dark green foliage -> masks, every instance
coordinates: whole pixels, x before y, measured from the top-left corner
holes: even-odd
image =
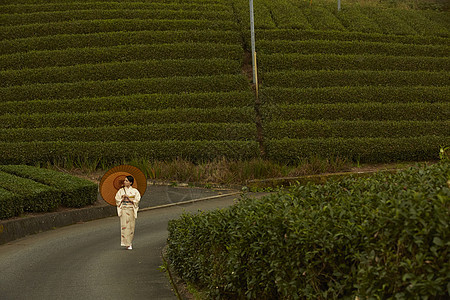
[[[450,193],[448,182],[450,175],[450,166],[447,162],[428,167],[417,167],[395,174],[380,173],[369,178],[350,178],[339,181],[330,181],[322,185],[300,185],[262,199],[244,199],[230,208],[206,213],[184,214],[178,219],[169,222],[168,255],[177,272],[185,279],[205,289],[209,298],[230,299],[347,299],[372,297],[383,299],[401,299],[444,298],[448,295],[447,284],[450,279],[449,227],[450,219],[448,208]]]
[[[227,107],[222,108],[200,109],[196,108],[174,109],[148,110],[126,111],[127,110],[84,113],[63,113],[41,114],[15,115],[6,115],[0,116],[0,128],[31,128],[54,127],[91,127],[114,126],[125,126],[131,124],[130,120],[133,120],[132,124],[139,126],[153,124],[202,123],[252,123],[254,119],[254,110],[250,107],[243,107],[239,108]]]
[[[0,187],[0,219],[5,219],[13,217],[19,215],[24,212],[23,211],[23,205],[24,197],[9,191],[5,189]]]
[[[12,210],[16,212],[20,211],[22,209],[18,205],[23,204],[23,211],[28,212],[45,212],[54,211],[61,203],[62,192],[55,188],[37,182],[30,179],[23,178],[0,171],[0,187],[13,193],[23,197],[23,202],[19,201],[15,201]],[[7,154],[2,149],[2,154]]]
[[[366,103],[370,102],[389,103],[409,103],[422,102],[426,103],[443,102],[450,102],[450,87],[446,86],[439,87],[431,86],[408,86],[404,87],[382,86],[348,86],[344,87],[305,88],[287,88],[275,87],[265,88],[261,90],[260,94],[261,102],[269,104],[292,104],[337,103]]]
[[[37,84],[18,86],[0,88],[0,92],[3,101],[25,101],[37,99],[70,99],[88,97],[95,97],[116,96],[136,94],[169,93],[221,92],[235,91],[239,90],[244,91],[249,89],[248,80],[242,75],[217,75],[215,76],[191,76],[159,78],[124,79],[104,81],[83,81],[71,83]]]
[[[231,160],[247,160],[252,158],[259,157],[259,147],[256,141],[166,141],[124,142],[31,142],[10,143],[0,142],[0,151],[2,155],[0,159],[0,163],[7,164],[28,164],[40,162],[63,162],[67,160],[74,161],[86,161],[97,162],[101,159],[112,164],[116,164],[136,158],[142,159],[161,160],[172,160],[178,158],[182,158],[194,162],[214,160],[213,159],[225,157]]]
[[[32,180],[47,185],[60,191],[61,193],[61,197],[60,201],[63,206],[68,207],[81,207],[92,204],[97,200],[98,188],[96,184],[84,179],[83,179],[67,174],[46,169],[42,169],[24,165],[0,165],[0,171],[12,174],[19,177],[31,179]]]

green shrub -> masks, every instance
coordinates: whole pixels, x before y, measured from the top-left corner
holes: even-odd
[[[38,113],[65,113],[69,112],[78,113],[109,111],[120,111],[126,108],[130,111],[137,110],[151,110],[176,108],[180,109],[185,108],[200,108],[235,107],[241,107],[252,106],[254,101],[254,94],[250,91],[232,91],[230,92],[192,93],[174,94],[134,94],[126,96],[116,96],[92,98],[68,99],[62,100],[58,99],[54,100],[40,100],[0,102],[0,114],[13,114],[17,115],[21,114]]]
[[[67,174],[46,169],[42,169],[24,165],[0,165],[0,171],[9,173],[13,175],[29,179],[47,185],[60,191],[61,193],[61,205],[68,207],[81,207],[92,204],[97,200],[98,190],[98,186],[90,181]]]
[[[124,31],[155,30],[163,31],[168,30],[236,30],[237,26],[235,22],[231,21],[205,20],[154,20],[150,19],[146,20],[132,19],[110,19],[108,20],[86,20],[31,24],[25,25],[5,26],[0,29],[0,40],[7,39],[12,39],[65,34],[83,34],[103,32]]]
[[[399,10],[389,9],[382,9],[375,7],[364,7],[360,9],[364,13],[372,20],[377,24],[380,29],[384,34],[405,35],[413,35],[417,33],[412,27],[408,25],[405,21],[398,17],[397,12]]]
[[[305,119],[314,120],[355,120],[378,121],[389,120],[396,121],[405,120],[429,121],[438,120],[445,121],[449,119],[450,111],[450,102],[444,103],[388,103],[384,104],[380,103],[352,103],[320,104],[276,105],[264,106],[260,109],[263,120],[268,121],[299,120]]]
[[[0,188],[0,219],[5,219],[17,216],[23,213],[23,201],[24,201],[23,197],[9,191],[3,188]]]
[[[259,157],[259,145],[253,141],[160,141],[132,142],[26,142],[12,143],[0,142],[0,150],[2,154],[0,160],[0,164],[34,164],[39,162],[62,163],[69,161],[75,162],[82,161],[97,162],[103,160],[111,164],[122,163],[125,161],[129,161],[134,158],[165,161],[178,158],[182,158],[192,162],[209,161],[214,159],[224,157],[231,160],[244,160]]]
[[[447,181],[450,174],[450,165],[441,163],[433,166],[412,168],[397,174],[386,174],[380,173],[369,178],[350,178],[339,181],[330,181],[322,185],[299,185],[262,199],[243,198],[231,208],[196,214],[183,214],[179,219],[169,221],[168,254],[171,262],[178,274],[204,290],[209,298],[224,299],[334,299],[362,297],[393,298],[445,298],[449,276],[449,215],[447,209],[450,191]]]
[[[342,24],[336,17],[336,16],[331,13],[331,11],[323,7],[313,5],[309,7],[302,10],[303,13],[314,30],[329,30],[342,31],[346,31],[345,27]]]
[[[276,53],[290,53],[313,54],[322,53],[347,55],[352,54],[359,54],[366,55],[370,54],[379,55],[381,52],[383,55],[404,56],[420,56],[447,57],[450,47],[443,45],[423,45],[394,43],[355,41],[339,41],[317,40],[294,41],[282,40],[276,40],[272,41],[264,40],[259,40],[257,43],[259,53],[269,54]]]
[[[271,1],[269,0],[263,0],[264,5],[269,9],[271,16],[278,28],[308,29],[312,29],[311,25],[308,22],[301,9],[293,4],[293,2],[286,0]],[[256,25],[259,29],[258,20],[256,20]]]
[[[396,10],[396,15],[400,18],[417,32],[422,35],[437,36],[449,36],[448,29],[445,28],[429,19],[425,16],[425,12],[421,11],[411,10]]]
[[[235,31],[211,30],[182,30],[156,31],[143,30],[143,31],[124,32],[124,31],[87,34],[62,34],[54,36],[38,37],[0,41],[0,54],[11,54],[19,52],[26,52],[36,50],[60,50],[69,48],[106,47],[125,45],[130,46],[144,44],[148,45],[153,44],[194,43],[216,43],[220,45],[225,44],[241,44],[241,38],[239,32]]]
[[[233,16],[230,12],[225,11],[203,10],[205,11],[185,10],[153,9],[127,9],[125,8],[112,10],[103,8],[104,9],[74,10],[67,11],[37,12],[21,14],[4,14],[2,20],[2,25],[12,26],[17,25],[21,25],[37,23],[44,23],[89,20],[129,19],[152,20],[206,20],[217,21],[232,20]]]
[[[289,163],[296,162],[303,158],[317,156],[325,158],[340,157],[355,161],[366,163],[382,163],[400,161],[417,161],[434,160],[438,159],[437,150],[441,144],[450,144],[450,138],[447,136],[437,136],[432,135],[427,136],[404,138],[341,138],[293,139],[265,140],[264,146],[267,159]]]
[[[123,62],[118,62],[95,64],[88,64],[63,67],[51,67],[35,69],[30,69],[12,70],[0,72],[0,86],[5,86],[24,85],[36,83],[48,83],[75,82],[85,80],[90,80],[94,81],[99,80],[133,79],[160,77],[189,76],[206,76],[228,74],[240,74],[241,70],[241,64],[238,60],[220,59],[190,59],[186,60],[174,59],[168,60],[150,60]]]
[[[0,140],[7,142],[57,141],[100,141],[104,142],[119,141],[150,141],[181,140],[185,141],[194,140],[208,140],[212,141],[229,140],[256,140],[256,127],[254,123],[243,124],[239,123],[182,123],[180,124],[155,124],[139,126],[134,125],[99,127],[62,127],[55,128],[51,127],[37,128],[0,129]]]
[[[270,104],[292,104],[337,103],[363,103],[374,102],[387,103],[396,102],[400,103],[421,102],[427,103],[442,102],[450,102],[450,87],[446,86],[407,86],[403,87],[383,86],[346,86],[344,87],[303,88],[264,87],[260,91],[260,98],[263,103]]]
[[[348,31],[353,31],[371,33],[383,33],[379,26],[374,21],[361,11],[361,8],[355,5],[343,6],[340,12],[335,9],[331,10],[339,20]]]
[[[0,128],[29,128],[52,127],[92,127],[115,126],[137,125],[160,124],[193,123],[252,123],[254,120],[254,112],[251,107],[233,108],[222,107],[224,108],[199,109],[197,108],[150,110],[128,111],[124,110],[120,111],[112,111],[85,113],[75,113],[71,112],[67,113],[41,114],[13,115],[6,115],[0,116]]]
[[[220,92],[237,91],[242,91],[249,90],[248,80],[242,75],[216,75],[214,76],[176,77],[164,78],[124,79],[104,81],[83,81],[71,83],[36,84],[20,86],[6,87],[0,88],[0,92],[3,96],[3,101],[26,101],[38,99],[69,99],[89,97],[121,96],[135,94],[170,93]]]
[[[28,212],[47,212],[55,210],[61,204],[61,192],[54,188],[37,182],[32,180],[13,175],[0,171],[0,187],[18,195],[23,197],[23,211]],[[16,212],[22,210],[16,206],[12,208]],[[22,149],[23,151],[27,149]]]
[[[378,121],[365,121],[360,120],[354,121],[335,120],[331,121],[327,120],[319,120],[315,121],[305,120],[299,120],[297,121],[290,121],[268,122],[264,127],[264,135],[266,139],[276,139],[289,138],[293,139],[312,138],[352,138],[356,137],[367,138],[376,138],[380,137],[397,138],[433,135],[447,137],[450,126],[450,121],[443,120],[441,121]],[[10,141],[6,136],[3,140]]]
[[[382,86],[414,86],[418,85],[427,86],[450,86],[450,78],[447,72],[413,71],[375,71],[353,70],[337,70],[333,71],[321,70],[318,71],[312,70],[310,71],[289,71],[267,72],[260,75],[263,87],[277,86],[282,87],[315,87],[338,86],[346,86],[350,85],[357,86],[365,86],[369,85]]]
[[[258,55],[258,67],[261,72],[265,72],[281,70],[337,70],[341,69],[364,70],[391,70],[414,71],[424,70],[431,71],[450,71],[450,57],[408,57],[396,56],[374,55],[348,55],[326,54],[313,54],[307,55],[295,53],[285,54],[278,53],[266,55],[264,54]]]
[[[94,64],[110,62],[121,62],[137,60],[166,59],[201,59],[216,58],[233,59],[240,61],[242,57],[242,48],[238,45],[232,45],[213,43],[193,43],[189,42],[187,43],[136,45],[123,45],[107,47],[89,48],[71,48],[62,50],[48,51],[34,51],[1,56],[0,65],[0,69],[20,69],[59,66],[70,66],[80,64]]]

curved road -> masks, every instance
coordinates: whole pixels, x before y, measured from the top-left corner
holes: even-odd
[[[162,265],[161,250],[165,246],[168,233],[167,228],[168,221],[178,217],[183,211],[194,212],[230,206],[237,196],[228,196],[220,198],[140,212],[137,220],[133,250],[126,250],[120,247],[120,229],[118,216],[60,228],[30,236],[0,246],[0,299],[11,299],[166,299],[177,299],[165,274],[158,269]]]

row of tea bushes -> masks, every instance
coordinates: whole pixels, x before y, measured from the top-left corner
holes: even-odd
[[[357,54],[366,55],[371,54],[375,55],[410,56],[418,56],[447,57],[450,49],[449,45],[433,44],[409,44],[397,43],[375,42],[360,41],[318,40],[301,40],[297,41],[285,40],[259,40],[257,44],[259,53],[269,54],[278,53],[325,54],[325,53],[346,55],[351,54]]]
[[[42,68],[56,66],[71,66],[79,64],[96,64],[110,62],[119,62],[139,60],[166,59],[210,59],[217,58],[242,60],[242,48],[238,45],[211,43],[195,43],[187,42],[183,43],[138,45],[123,45],[107,47],[77,48],[70,48],[61,50],[49,51],[47,50],[18,53],[1,56],[0,65],[0,70],[32,68]]]
[[[94,64],[79,64],[74,66],[60,67],[52,67],[16,70],[0,71],[0,86],[4,87],[7,86],[22,85],[38,83],[55,83],[85,81],[100,81],[136,78],[134,79],[160,77],[189,76],[205,76],[231,74],[239,74],[241,64],[238,60],[224,59],[171,59],[169,60],[146,60],[123,62],[117,62]]]
[[[329,181],[322,185],[307,184],[299,185],[262,199],[244,198],[230,208],[194,214],[187,213],[169,222],[168,255],[171,263],[182,278],[202,288],[209,299],[312,299],[373,298],[386,299],[390,298],[409,299],[421,298],[444,299],[448,294],[450,255],[448,248],[450,239],[448,205],[450,194],[449,178],[450,164],[442,162],[431,166],[418,166],[395,174],[379,173],[368,178],[346,178],[339,181]]]
[[[308,70],[304,71],[296,70],[282,71],[267,72],[260,75],[261,80],[264,87],[276,86],[277,87],[293,87],[297,88],[306,87],[346,86],[380,86],[446,86],[450,85],[450,77],[447,72],[415,71],[400,71],[394,70],[378,71],[356,70]]]
[[[37,23],[41,24],[57,22],[88,20],[128,19],[153,20],[164,20],[168,19],[175,20],[182,20],[191,19],[216,21],[229,20],[233,18],[232,12],[226,11],[211,11],[205,10],[201,11],[189,10],[147,9],[129,9],[124,8],[115,10],[105,9],[72,10],[69,14],[67,11],[40,12],[17,14],[2,14],[2,21],[3,25],[10,26],[32,24]]]
[[[254,123],[172,123],[168,124],[134,125],[99,127],[52,127],[34,128],[0,129],[0,140],[11,142],[53,141],[98,141],[102,142],[119,141],[125,142],[130,141],[151,141],[156,140],[160,141],[169,140],[208,140],[212,141],[229,140],[245,140],[252,141],[256,139],[256,127]]]
[[[133,159],[170,160],[180,158],[195,162],[208,161],[225,157],[231,160],[248,160],[259,156],[259,144],[255,141],[212,141],[208,140],[188,141],[147,141],[141,142],[137,141],[125,142],[55,142],[20,142],[14,143],[0,142],[1,161],[5,164],[29,164],[39,162],[62,163],[68,160],[75,161],[87,161],[96,162],[103,160],[111,164],[119,164]]]
[[[0,94],[2,94],[2,101],[27,101],[41,99],[71,99],[87,97],[95,97],[120,96],[138,94],[167,93],[167,94],[186,93],[191,93],[244,91],[249,89],[248,81],[243,75],[228,75],[205,76],[189,76],[161,78],[124,79],[104,81],[81,81],[73,83],[63,83],[35,84],[0,88]]]
[[[258,69],[262,72],[285,70],[337,70],[341,69],[362,70],[380,70],[419,71],[419,70],[434,71],[442,71],[440,70],[450,71],[450,58],[448,57],[391,56],[381,55],[349,55],[327,54],[307,54],[309,55],[295,53],[287,54],[277,53],[268,55],[262,54],[258,55]]]
[[[432,121],[412,121],[408,119],[407,121],[378,121],[356,120],[358,121],[332,120],[327,119],[314,121],[310,120],[267,122],[264,127],[264,135],[266,139],[279,139],[284,137],[293,139],[312,138],[344,138],[365,137],[370,138],[379,137],[400,138],[407,137],[424,136],[432,134],[438,136],[447,136],[450,126],[450,120]],[[21,136],[17,140],[26,138]],[[0,136],[2,136],[2,131],[0,131]],[[11,140],[8,136],[7,140]]]
[[[384,104],[376,102],[374,103],[349,103],[327,104],[312,104],[272,105],[264,106],[260,109],[263,120],[268,121],[303,120],[363,120],[378,121],[387,120],[398,121],[402,120],[441,121],[446,121],[450,119],[450,102],[438,103],[388,103]],[[10,124],[5,120],[5,124]]]
[[[24,52],[36,50],[60,50],[70,48],[103,47],[107,47],[123,45],[156,44],[185,43],[189,42],[196,43],[239,44],[241,41],[241,36],[237,31],[213,30],[180,30],[158,31],[142,30],[144,31],[124,32],[125,31],[87,34],[64,34],[42,37],[33,37],[21,39],[6,40],[0,41],[0,54],[11,54],[19,52]]]
[[[0,116],[0,128],[8,129],[15,128],[65,127],[91,127],[137,125],[160,124],[193,123],[253,123],[255,115],[252,107],[219,107],[207,109],[197,108],[142,110],[128,111],[124,110],[118,111],[91,112],[85,113],[76,113],[72,112],[66,113],[11,115],[8,114]]]
[[[24,165],[0,165],[0,171],[14,175],[23,178],[29,179],[48,186],[55,189],[61,193],[60,200],[61,205],[68,207],[81,207],[92,204],[97,200],[98,189],[97,185],[87,180],[76,177],[68,174],[40,168]],[[6,185],[2,185],[4,189],[9,187]],[[13,190],[14,193],[19,193],[15,190]]]
[[[266,87],[260,91],[260,98],[262,103],[275,105],[282,104],[304,104],[327,103],[331,104],[344,103],[344,104],[377,102],[382,103],[406,103],[421,102],[425,103],[446,102],[450,102],[450,86],[402,86],[398,87],[394,86],[340,86],[338,87],[303,88]]]
[[[172,94],[139,94],[124,96],[118,96],[68,99],[42,100],[16,101],[0,102],[0,115],[7,114],[17,115],[28,114],[31,112],[38,114],[61,113],[73,112],[74,113],[82,113],[106,111],[122,111],[125,109],[129,111],[138,110],[151,110],[177,108],[177,109],[194,108],[202,108],[206,109],[210,108],[227,107],[249,107],[254,105],[254,94],[250,91],[232,91],[230,92],[190,93]]]
[[[0,27],[0,40],[7,39],[12,39],[65,34],[83,34],[103,32],[130,31],[150,30],[154,31],[177,30],[200,30],[204,29],[215,30],[236,30],[238,25],[233,21],[190,20],[164,20],[113,19],[109,20],[86,20],[59,22],[50,23],[9,26]]]

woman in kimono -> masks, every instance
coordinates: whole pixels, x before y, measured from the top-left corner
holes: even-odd
[[[128,250],[132,250],[132,243],[134,235],[135,227],[135,221],[139,207],[139,203],[141,196],[138,190],[132,187],[135,179],[131,176],[127,176],[124,180],[124,185],[116,194],[115,199],[117,207],[118,215],[120,217],[121,229],[121,246],[125,246]]]

